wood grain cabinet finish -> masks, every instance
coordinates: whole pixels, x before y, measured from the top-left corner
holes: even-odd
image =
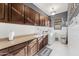
[[[48,34],[43,40],[43,47],[47,45],[48,43]]]
[[[23,56],[27,55],[27,43],[25,42],[26,43],[22,43],[8,48],[9,50],[9,54],[15,56]]]
[[[8,4],[6,3],[7,4],[3,3],[0,3],[0,22],[7,22],[8,20]]]
[[[10,23],[21,24],[30,25],[43,26],[48,26],[44,24],[46,24],[46,20],[50,21],[49,20],[48,18],[47,18],[43,15],[42,15],[38,12],[31,8],[26,5],[25,5],[22,3],[0,3],[0,22],[5,22]]]
[[[13,51],[17,50],[26,46],[26,43],[22,43],[17,45],[16,45],[9,48],[9,52],[13,52]]]
[[[19,3],[15,3],[11,4],[11,8],[12,20],[11,18],[10,22],[18,24],[24,24],[24,5]]]
[[[38,51],[39,51],[48,44],[48,35],[45,36],[45,37],[38,40]]]
[[[34,15],[32,15],[32,9],[29,7],[25,5],[24,6],[24,16],[25,24],[30,25],[34,25],[34,20],[33,22],[34,18]]]
[[[8,48],[1,50],[0,51],[0,56],[4,56],[8,55]]]
[[[4,16],[5,8],[4,10],[5,6],[4,8],[5,4],[1,3],[0,6],[0,20],[4,19],[5,18]]]
[[[46,37],[40,39],[40,40],[36,39],[30,40],[32,41],[22,43],[9,47],[2,50],[0,50],[0,56],[31,56],[38,52],[39,51],[48,44],[48,36],[44,36]],[[42,39],[43,40],[41,40],[41,39]]]
[[[10,53],[9,54],[13,56],[25,56],[25,53],[24,48],[20,48],[20,49],[14,51]]]
[[[43,45],[43,39],[42,38],[38,40],[38,51],[39,51],[43,48],[42,43]]]
[[[30,56],[34,55],[37,51],[38,50],[37,47],[37,39],[34,40],[30,42],[29,41],[28,48],[28,56]]]
[[[35,21],[34,21],[36,26],[39,26],[40,24],[40,14],[37,12],[35,12]]]

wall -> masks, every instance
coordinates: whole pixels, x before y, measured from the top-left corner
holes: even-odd
[[[17,36],[19,35],[23,35],[32,34],[38,32],[40,29],[40,31],[44,31],[49,29],[49,27],[45,27],[41,26],[43,27],[39,26],[35,26],[29,25],[25,25],[13,24],[4,23],[0,23],[0,38],[8,37],[10,32],[13,32],[11,31],[15,32],[16,37]],[[39,28],[39,29],[38,30],[38,28]]]
[[[79,57],[79,33],[78,35],[79,31],[79,13],[77,16],[72,18],[71,21],[71,23],[68,28],[68,45],[70,53],[70,55],[74,55],[77,56],[78,55]]]
[[[70,2],[68,7],[68,18],[67,17],[68,25],[70,25],[70,23],[71,22],[73,17],[76,17],[78,14],[79,13],[79,3],[74,3],[75,4],[75,6],[74,5],[73,6],[76,7],[73,10],[71,9],[71,6],[70,7],[71,3]],[[72,13],[70,14],[70,12]],[[74,10],[75,9],[75,11]],[[72,12],[71,11],[72,11]]]
[[[30,7],[34,10],[38,12],[42,15],[46,15],[47,17],[47,14],[45,13],[40,9],[32,3],[23,3],[26,5]]]
[[[67,16],[67,12],[68,11],[57,14],[53,16],[51,16],[51,20],[52,24],[51,24],[54,28],[54,22],[56,17],[58,16],[62,17],[63,20],[62,25],[63,26],[65,27],[66,26]]]

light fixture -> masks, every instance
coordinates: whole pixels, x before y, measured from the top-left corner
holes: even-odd
[[[52,11],[51,14],[51,15],[55,15],[56,13],[56,11]]]
[[[54,8],[52,8],[51,15],[55,15],[56,13],[56,11],[54,11]]]

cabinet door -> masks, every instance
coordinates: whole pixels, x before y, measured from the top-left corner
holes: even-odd
[[[42,49],[43,48],[42,44],[43,46],[43,40],[39,39],[41,40],[38,40],[38,51]]]
[[[12,9],[12,17],[11,22],[14,23],[20,24],[24,24],[24,5],[19,3],[13,3],[11,7]]]
[[[9,54],[13,56],[25,56],[25,53],[24,48],[20,48],[20,49],[14,51],[10,53]]]
[[[45,16],[45,26],[46,26],[50,27],[51,25],[51,21],[48,16]]]
[[[5,4],[4,3],[0,3],[0,22],[4,22],[5,20]]]
[[[28,56],[34,55],[37,51],[37,47],[38,49],[37,44],[37,39],[32,40],[30,43],[29,41],[28,48]]]
[[[28,56],[32,56],[33,55],[38,51],[37,47],[37,43],[36,42],[33,46],[33,47],[28,46]]]
[[[29,18],[29,7],[25,5],[24,5],[25,17],[26,20],[27,18],[28,16]]]
[[[26,43],[22,43],[8,48],[9,52],[10,55],[17,56],[22,56],[27,55],[27,43],[25,42]]]
[[[7,49],[0,50],[0,56],[4,56],[8,55],[8,49],[6,48]]]
[[[35,11],[33,9],[29,8],[29,12],[30,10],[29,15],[29,17],[33,22],[35,18]]]
[[[33,17],[30,15],[30,11],[31,12],[29,7],[25,5],[24,8],[24,18],[25,22],[24,23],[28,25],[33,25],[33,22],[30,17]]]
[[[40,14],[40,26],[42,26],[42,16]]]
[[[24,16],[25,22],[25,24],[32,25],[34,25],[34,20],[35,18],[34,14],[34,10],[29,7],[25,5],[24,10],[25,11],[24,14],[25,18]]]
[[[35,14],[35,25],[39,26],[40,24],[40,15],[37,11]]]
[[[47,45],[48,43],[48,35],[46,35],[46,36],[43,40],[43,47]]]
[[[41,15],[40,16],[40,24],[41,26],[45,26],[45,16]]]

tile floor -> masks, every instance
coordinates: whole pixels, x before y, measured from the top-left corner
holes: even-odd
[[[51,46],[47,45],[47,47],[52,49],[52,51],[49,56],[68,56],[69,54],[68,50],[68,46],[64,44],[63,44],[60,42],[59,41],[55,41]]]

